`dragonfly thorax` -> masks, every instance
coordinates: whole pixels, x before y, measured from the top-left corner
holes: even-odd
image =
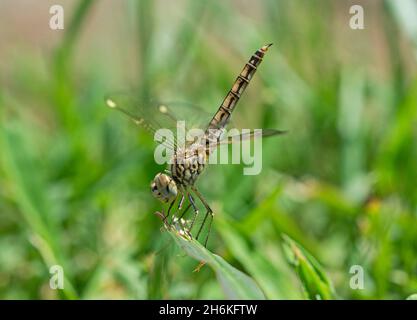
[[[194,147],[182,149],[179,149],[173,157],[171,164],[170,170],[173,178],[178,185],[185,188],[194,184],[198,177],[203,171],[205,167],[207,156],[205,149],[200,146],[198,147]]]

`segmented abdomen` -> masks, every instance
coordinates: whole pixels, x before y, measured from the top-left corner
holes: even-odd
[[[220,137],[222,130],[227,124],[236,105],[240,98],[263,59],[265,53],[272,44],[268,44],[260,48],[254,53],[246,64],[241,72],[236,79],[232,87],[224,99],[221,105],[210,122],[205,135],[211,140],[215,139],[216,140]],[[211,128],[211,134],[208,132]]]

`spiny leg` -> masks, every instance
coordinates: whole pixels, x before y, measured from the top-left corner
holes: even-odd
[[[178,220],[179,221],[181,222],[183,217],[184,217],[187,212],[192,205],[190,204],[192,203],[188,204],[188,206],[186,207],[181,215]],[[191,238],[192,236],[189,230],[191,229],[185,229],[185,233],[186,231],[187,233]],[[184,223],[187,224],[187,222]],[[187,226],[188,228],[188,225]]]
[[[178,206],[178,210],[181,210],[182,208],[185,197],[183,193],[182,196]]]
[[[198,231],[196,238],[198,241],[198,238],[203,228],[208,216],[210,215],[210,221],[209,223],[207,235],[205,240],[204,245],[206,247],[211,230],[211,227],[214,215],[212,210],[205,199],[195,187],[191,188],[198,197],[205,207],[207,211],[206,212],[204,219]]]
[[[180,217],[179,216],[180,221],[184,216],[191,206],[191,202],[184,210]]]
[[[163,221],[164,225],[166,222],[166,221],[170,214],[170,212],[173,206],[177,199],[177,196],[170,204],[166,215],[164,216]]]
[[[181,199],[178,205],[178,210],[180,211],[182,207],[185,197],[183,193],[181,193]],[[175,203],[178,197],[178,195],[170,206],[170,210],[172,208],[173,204],[174,203]],[[171,224],[173,223],[174,215],[171,219],[170,225]]]
[[[188,196],[190,203],[194,210],[194,215],[189,231],[191,232],[192,229],[198,215],[199,211],[196,205],[195,206],[195,202],[194,199],[190,193],[188,193]]]

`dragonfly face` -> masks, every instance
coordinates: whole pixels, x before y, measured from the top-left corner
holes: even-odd
[[[177,186],[175,182],[171,177],[167,175],[162,173],[158,173],[155,177],[151,184],[151,189],[153,196],[162,202],[166,203],[172,201],[177,197],[178,191]]]

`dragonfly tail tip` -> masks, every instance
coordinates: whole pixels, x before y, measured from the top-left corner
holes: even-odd
[[[264,52],[266,52],[269,48],[269,47],[273,45],[273,43],[270,43],[265,45],[260,49]]]

